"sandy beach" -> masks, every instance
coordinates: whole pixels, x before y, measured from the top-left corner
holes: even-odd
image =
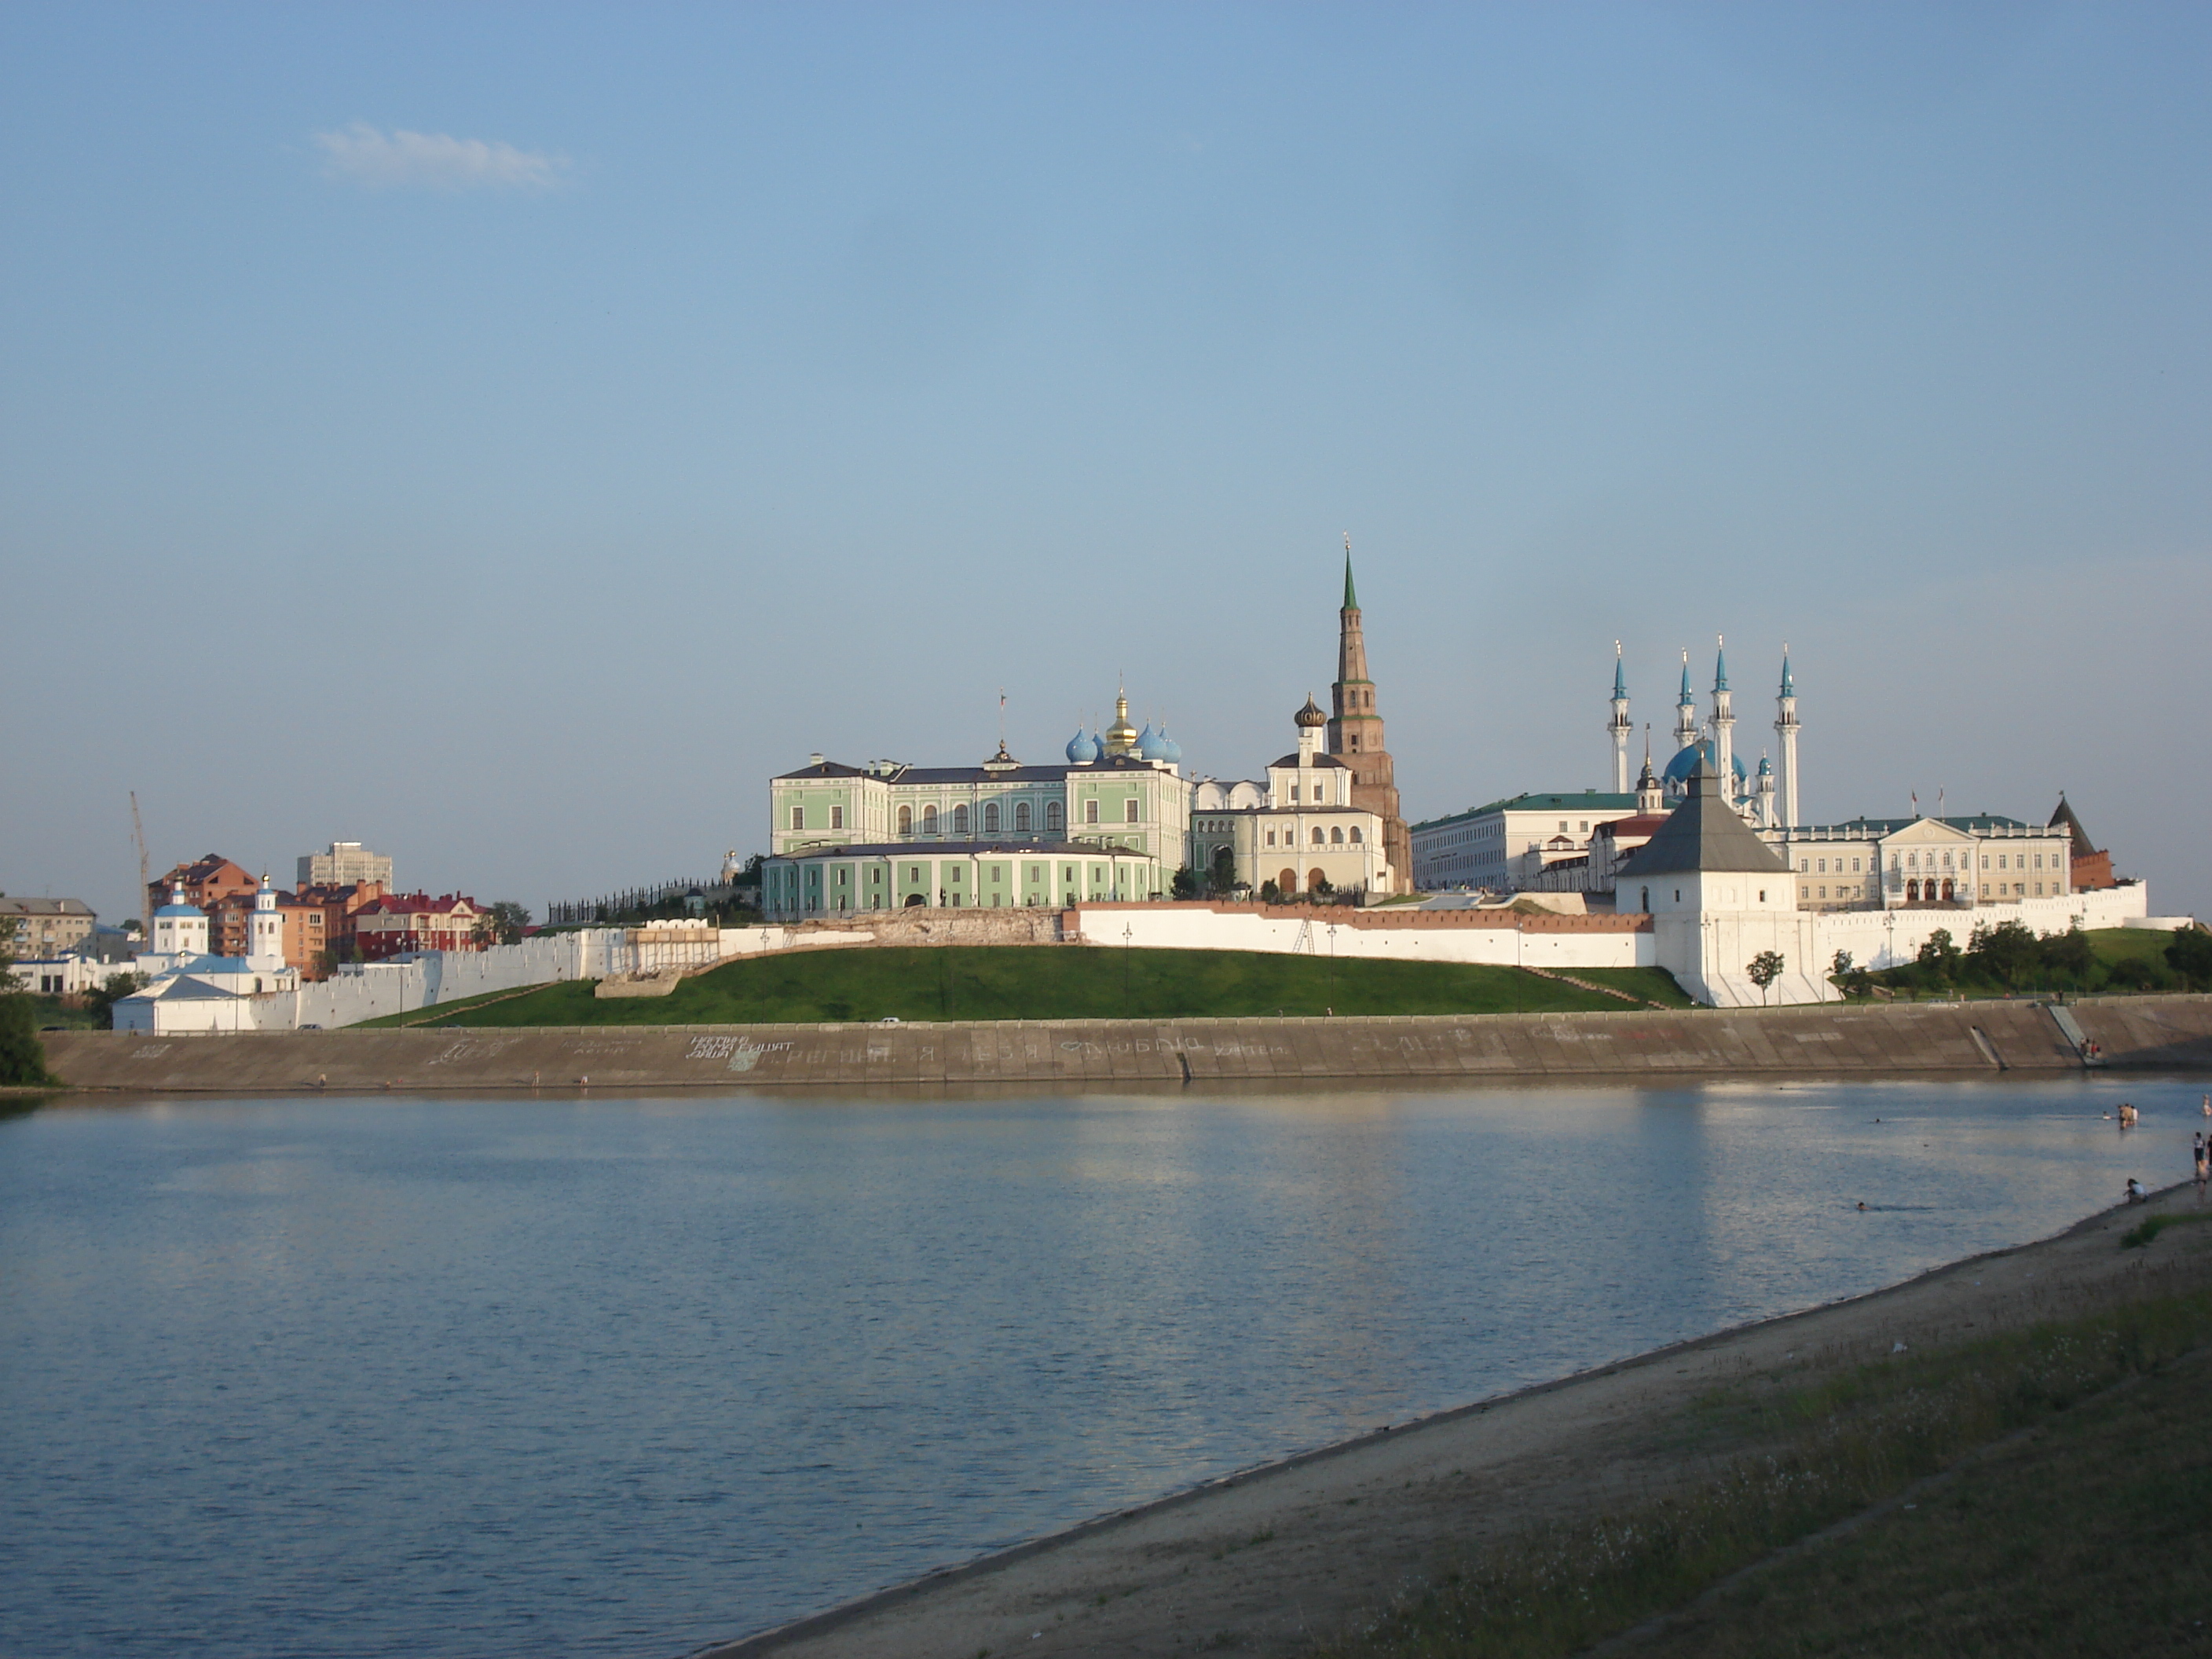
[[[700,1650],[715,1659],[764,1654],[890,1659],[921,1655],[1167,1656],[1209,1644],[1249,1654],[1290,1654],[1347,1626],[1395,1594],[1418,1587],[1449,1553],[1540,1519],[1563,1517],[1692,1482],[1716,1458],[1750,1449],[1698,1419],[1694,1404],[1717,1385],[1771,1376],[1791,1381],[1908,1348],[1923,1352],[2125,1297],[2149,1279],[2167,1281],[2212,1269],[2208,1227],[2168,1231],[2147,1250],[2120,1250],[2118,1238],[2147,1211],[2116,1206],[2045,1241],[1958,1261],[1881,1291],[1686,1342],[1618,1364],[1468,1406],[1259,1468],[959,1566],[750,1638]],[[2147,1212],[2195,1208],[2194,1190],[2185,1186],[2160,1193]]]

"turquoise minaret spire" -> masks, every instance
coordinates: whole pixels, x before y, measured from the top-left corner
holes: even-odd
[[[1714,766],[1720,777],[1722,799],[1734,807],[1739,798],[1734,763],[1732,740],[1733,724],[1732,699],[1727,680],[1723,638],[1717,635],[1717,667],[1713,696]]]
[[[1613,739],[1614,752],[1614,793],[1626,793],[1628,789],[1628,744],[1632,733],[1632,726],[1629,717],[1629,699],[1625,683],[1625,672],[1621,658],[1621,641],[1616,641],[1616,666],[1611,700],[1611,717],[1606,727]]]
[[[1799,823],[1798,793],[1799,774],[1797,739],[1801,727],[1796,711],[1796,697],[1786,641],[1778,702],[1778,716],[1774,723],[1781,757],[1778,785],[1779,813],[1784,828],[1796,828]]]
[[[1677,750],[1690,748],[1698,742],[1698,727],[1695,697],[1691,684],[1687,659],[1687,651],[1683,650],[1680,685],[1677,706],[1678,717],[1674,736]]]

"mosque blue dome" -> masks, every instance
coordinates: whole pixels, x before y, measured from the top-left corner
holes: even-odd
[[[1717,762],[1717,750],[1712,739],[1707,738],[1680,750],[1668,763],[1662,775],[1662,781],[1670,785],[1686,787],[1687,780],[1701,758],[1710,765]],[[1741,794],[1748,774],[1741,756],[1731,756],[1732,769],[1737,793]]]
[[[1065,754],[1071,763],[1080,764],[1094,763],[1100,757],[1102,747],[1097,738],[1086,733],[1079,727],[1066,747]]]

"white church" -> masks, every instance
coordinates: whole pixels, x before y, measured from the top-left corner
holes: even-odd
[[[171,902],[156,909],[153,917],[153,950],[133,959],[133,969],[150,981],[143,989],[113,1005],[114,1030],[155,1032],[244,1030],[258,1028],[251,1000],[299,989],[298,972],[284,959],[283,920],[270,879],[264,872],[248,923],[248,950],[245,957],[230,957],[210,954],[210,921],[205,913],[185,901],[182,889],[173,890]]]

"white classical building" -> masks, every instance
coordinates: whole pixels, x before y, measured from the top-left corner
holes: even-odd
[[[1316,892],[1384,894],[1392,890],[1382,816],[1353,804],[1354,775],[1347,763],[1320,749],[1328,717],[1310,696],[1293,717],[1298,746],[1268,766],[1266,781],[1203,781],[1193,787],[1189,867],[1208,877],[1216,891],[1273,886],[1283,896]]]

